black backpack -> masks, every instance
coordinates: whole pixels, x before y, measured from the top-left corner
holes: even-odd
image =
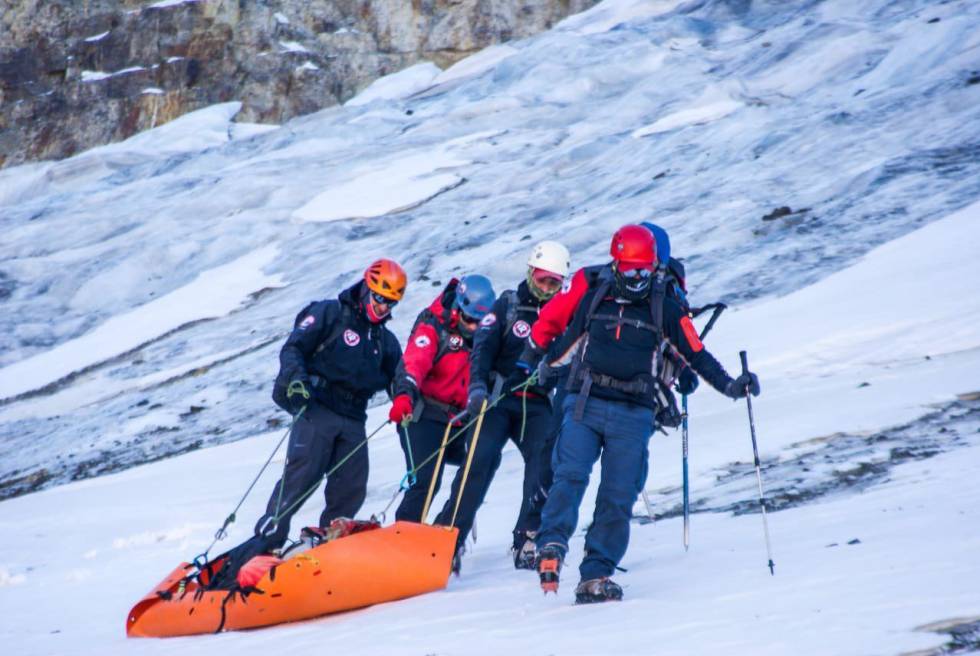
[[[540,314],[540,306],[521,305],[517,290],[506,290],[500,296],[507,299],[507,310],[503,334],[505,335],[510,332],[517,321],[518,314],[522,311],[535,312],[533,313]]]
[[[311,358],[337,341],[348,326],[351,317],[350,310],[346,304],[335,301],[326,301],[330,303],[337,303],[340,307],[340,311],[327,336],[316,348]],[[281,367],[274,381],[272,393],[272,399],[276,405],[285,410],[291,412],[287,397],[288,386],[291,381],[287,380]],[[297,328],[302,320],[318,302],[316,301],[308,304],[295,316],[293,330]]]

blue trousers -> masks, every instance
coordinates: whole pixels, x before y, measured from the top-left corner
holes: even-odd
[[[632,508],[646,481],[648,454],[647,447],[653,424],[654,415],[652,410],[643,406],[589,396],[581,422],[573,417],[578,394],[569,394],[562,403],[563,420],[552,458],[554,480],[542,512],[541,529],[536,539],[539,549],[547,544],[558,544],[567,551],[568,541],[576,529],[579,509],[594,463],[601,458],[601,475],[592,524],[585,537],[585,555],[579,569],[583,580],[611,576],[624,555],[628,546]]]

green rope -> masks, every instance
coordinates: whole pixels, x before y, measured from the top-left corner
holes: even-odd
[[[487,405],[486,409],[481,413],[472,418],[455,432],[450,435],[446,442],[447,446],[460,436],[464,434],[467,429],[475,423],[480,415],[488,411],[503,399],[507,395],[501,394],[497,399]],[[536,383],[537,375],[535,371],[530,377],[507,392],[507,394],[525,390]],[[415,467],[414,472],[416,472],[437,456],[441,447],[434,450],[430,455]]]
[[[260,469],[232,512],[227,516],[222,525],[217,531],[212,542],[204,552],[195,558],[195,562],[202,557],[206,563],[207,555],[217,542],[224,539],[227,535],[227,528],[236,521],[238,511],[278,451],[281,447],[287,436],[289,436],[296,422],[306,410],[305,405],[292,419],[289,425],[274,449]],[[280,496],[282,486],[280,484]]]
[[[523,444],[523,440],[525,436],[526,423],[527,415],[527,394],[526,389],[523,395],[521,396],[522,400],[522,417],[520,434],[519,443]]]
[[[412,448],[407,429],[407,422],[403,421],[400,425],[404,437],[409,463],[409,468],[402,480],[400,484],[400,489],[407,489],[415,485],[417,481],[416,470],[414,463]]]
[[[319,477],[317,481],[293,503],[288,507],[270,518],[272,529],[277,526],[279,520],[303,504],[316,490],[322,481],[327,478],[336,471],[383,428],[391,421],[385,421],[330,469]],[[429,456],[414,466],[406,473],[406,477],[415,477],[418,471],[438,455],[440,448],[436,448]],[[480,415],[478,414],[452,434],[446,441],[447,445],[465,433],[476,421]],[[508,393],[524,390],[535,384],[537,377],[536,371],[524,381],[513,388]],[[504,395],[487,406],[484,412],[492,407],[502,399]],[[399,491],[406,489],[403,485],[399,485]]]
[[[278,521],[302,505],[309,497],[312,493],[316,491],[322,481],[327,478],[336,471],[352,457],[359,450],[364,446],[391,421],[386,420],[368,436],[332,467],[318,478],[316,482],[306,491],[292,504],[284,510],[275,514],[270,520],[272,523],[272,531],[278,525]]]

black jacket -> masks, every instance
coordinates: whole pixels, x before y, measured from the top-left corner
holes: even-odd
[[[532,331],[532,341],[538,348],[550,346],[560,334],[558,364],[571,364],[573,370],[568,385],[571,392],[580,392],[585,372],[590,372],[594,382],[589,393],[601,398],[631,402],[656,408],[654,377],[656,355],[662,339],[666,340],[697,373],[716,389],[723,392],[731,378],[720,364],[702,345],[687,313],[676,298],[664,296],[659,320],[661,335],[657,334],[655,316],[650,297],[634,302],[619,302],[610,290],[611,271],[608,265],[584,268],[575,274],[566,292],[557,296],[544,307]],[[593,316],[588,314],[594,306]]]
[[[306,384],[315,400],[339,414],[358,419],[366,419],[366,404],[376,392],[390,388],[402,353],[398,340],[385,325],[388,319],[378,324],[372,323],[366,316],[360,300],[364,283],[360,281],[340,294],[337,300],[328,300],[312,303],[300,313],[295,327],[280,352],[281,375],[287,380],[301,380]]]

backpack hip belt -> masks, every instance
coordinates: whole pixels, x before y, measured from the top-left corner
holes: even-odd
[[[573,389],[577,383],[582,382],[579,390],[573,417],[576,421],[581,421],[584,415],[585,405],[594,385],[637,396],[644,396],[650,393],[652,383],[641,376],[629,381],[598,373],[591,369],[582,366],[569,380],[569,390]]]

